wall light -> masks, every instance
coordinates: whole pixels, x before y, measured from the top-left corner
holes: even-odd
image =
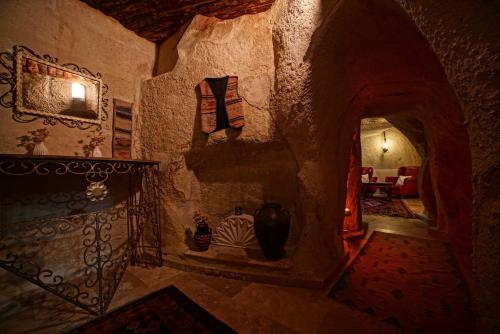
[[[82,84],[76,83],[72,83],[72,98],[76,99],[80,99],[84,100],[85,98],[85,88]]]
[[[382,146],[382,149],[384,153],[388,152],[389,148],[389,146],[386,140],[386,135],[385,131],[383,132],[384,142]]]

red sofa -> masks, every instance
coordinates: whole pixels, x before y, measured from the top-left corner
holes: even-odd
[[[418,190],[417,179],[419,172],[419,166],[407,166],[398,168],[398,176],[394,177],[386,177],[384,181],[392,183],[392,196],[409,197],[414,197],[418,196]],[[402,184],[398,182],[399,176],[406,176]]]

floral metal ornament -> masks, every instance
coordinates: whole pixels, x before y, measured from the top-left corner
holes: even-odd
[[[88,186],[86,190],[86,194],[87,198],[91,201],[100,201],[104,199],[107,195],[108,194],[108,190],[106,186],[103,182],[91,182],[89,186]]]

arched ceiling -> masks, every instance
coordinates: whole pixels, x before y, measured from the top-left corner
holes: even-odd
[[[145,0],[141,1],[131,0],[81,0],[92,7],[117,20],[126,28],[133,31],[138,35],[155,43],[159,43],[173,34],[185,23],[198,14],[215,17],[222,19],[232,19],[247,14],[254,14],[268,10],[272,5],[275,0],[162,0]]]
[[[385,118],[377,118],[373,117],[375,118],[365,118],[361,120],[361,130],[363,133],[370,132],[379,132],[381,131],[392,127],[392,124],[388,122]]]
[[[352,96],[356,95],[359,103],[365,96],[368,101],[361,103],[375,108],[374,98],[379,97],[381,106],[386,101],[393,105],[395,96],[400,100],[407,99],[406,95],[417,87],[434,85],[441,86],[449,86],[446,76],[436,56],[418,29],[401,7],[394,0],[351,0],[343,2],[339,7],[332,11],[332,25],[324,25],[319,29],[324,29],[322,42],[315,46],[317,57],[325,56],[325,62],[331,62],[334,75],[342,84],[342,89]],[[319,74],[325,70],[317,65]],[[383,116],[370,114],[364,116]],[[323,0],[326,4],[329,0]],[[323,62],[317,62],[323,66]]]

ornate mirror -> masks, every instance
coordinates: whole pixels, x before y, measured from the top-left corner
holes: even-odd
[[[11,100],[8,105],[2,104],[14,108],[13,119],[20,122],[30,122],[43,116],[44,123],[54,125],[59,122],[68,126],[85,129],[94,125],[100,128],[101,122],[107,120],[107,101],[104,97],[107,91],[107,86],[102,83],[102,77],[100,73],[95,74],[86,68],[70,63],[59,65],[56,58],[47,55],[39,56],[33,51],[23,46],[15,46],[13,54],[3,53],[4,59],[11,59],[13,65],[9,66],[2,60],[2,64],[11,72]]]

